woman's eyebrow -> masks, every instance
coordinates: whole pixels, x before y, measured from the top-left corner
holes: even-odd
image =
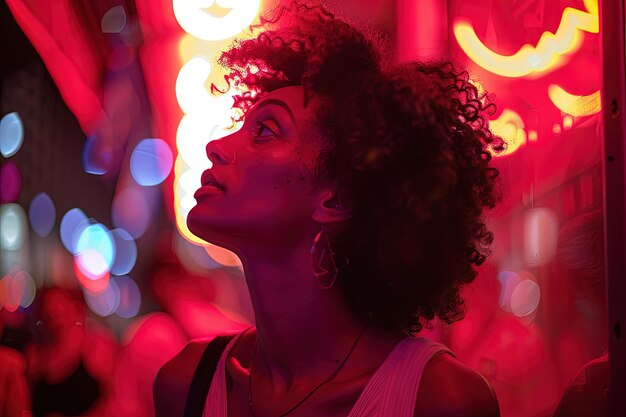
[[[257,111],[261,109],[263,107],[267,105],[276,105],[284,109],[289,115],[292,120],[292,121],[295,125],[295,119],[293,114],[291,110],[288,105],[284,102],[280,100],[276,99],[268,99],[264,101],[257,105],[256,110]]]

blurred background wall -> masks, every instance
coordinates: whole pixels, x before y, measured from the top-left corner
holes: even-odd
[[[130,0],[75,1],[9,0],[0,4],[2,23],[0,115],[2,142],[0,327],[5,358],[19,396],[1,399],[6,403],[22,398],[38,414],[152,416],[151,382],[158,368],[190,339],[245,328],[254,320],[239,260],[232,253],[197,240],[184,224],[202,171],[210,166],[203,149],[207,141],[223,136],[231,117],[229,96],[215,97],[207,93],[210,82],[221,80],[213,59],[250,23],[276,2],[251,0],[243,6],[227,9],[212,1]],[[593,0],[446,0],[329,0],[324,3],[358,25],[379,31],[391,43],[393,60],[452,59],[467,68],[475,85],[497,104],[489,126],[508,141],[508,153],[495,159],[502,179],[504,202],[488,218],[496,237],[493,256],[481,267],[478,279],[466,289],[467,319],[449,327],[434,321],[424,334],[449,345],[463,361],[486,376],[497,392],[503,417],[552,415],[566,388],[584,364],[607,355],[604,267],[600,107],[601,72],[598,3]]]

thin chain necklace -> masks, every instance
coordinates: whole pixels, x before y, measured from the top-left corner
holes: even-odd
[[[284,417],[292,412],[302,404],[320,388],[332,380],[341,370],[355,349],[365,331],[369,326],[369,321],[361,331],[347,355],[338,367],[331,375],[318,385],[301,400],[295,405],[287,411],[281,414],[279,417]],[[253,356],[249,369],[249,395],[248,395],[250,410],[253,416],[256,417],[254,410],[252,388],[252,374],[254,367],[254,361],[256,354],[258,342],[255,341]]]

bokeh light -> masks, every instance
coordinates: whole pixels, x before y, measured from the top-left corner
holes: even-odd
[[[137,144],[131,156],[130,163],[131,174],[137,183],[144,186],[151,186],[159,184],[164,181],[171,171],[173,163],[173,155],[167,143],[160,139],[144,139]]]
[[[187,114],[197,112],[203,108],[214,108],[212,104],[217,98],[213,98],[205,88],[197,88],[204,86],[211,73],[211,66],[209,60],[199,57],[195,57],[184,64],[177,77],[175,89],[178,102],[183,112]]]
[[[26,216],[21,206],[17,204],[12,203],[0,206],[0,248],[3,250],[13,251],[21,249],[24,242],[27,231],[27,227]]]
[[[85,227],[89,225],[87,217],[83,211],[77,208],[73,208],[66,213],[63,217],[60,224],[60,230],[61,240],[66,249],[74,255],[76,252],[76,244],[81,231]]]
[[[499,117],[489,121],[489,127],[493,133],[502,137],[502,139],[506,142],[507,146],[506,150],[494,155],[499,156],[510,155],[526,144],[527,139],[524,122],[519,114],[510,109],[504,109]]]
[[[511,312],[511,297],[513,292],[517,285],[521,280],[517,272],[510,271],[500,271],[498,274],[498,279],[501,285],[501,288],[498,302],[501,308],[506,311]]]
[[[213,163],[208,159],[204,148],[217,128],[214,124],[208,124],[205,116],[197,115],[185,115],[180,122],[177,133],[177,146],[179,158],[182,158],[186,165],[195,170],[201,173],[203,169],[210,168]]]
[[[126,68],[132,63],[135,58],[135,53],[134,48],[125,44],[121,44],[114,47],[109,56],[108,66],[110,70],[114,71],[118,71],[122,70]]]
[[[81,287],[90,292],[94,293],[98,293],[104,291],[107,287],[110,280],[110,274],[107,269],[102,275],[98,276],[89,276],[82,271],[79,265],[79,258],[75,256],[73,266],[75,275]]]
[[[137,257],[137,249],[135,241],[129,233],[125,230],[120,228],[111,230],[111,237],[113,238],[116,249],[115,258],[110,268],[110,272],[115,275],[124,275],[129,273],[135,265]]]
[[[114,227],[125,229],[133,238],[137,239],[143,235],[151,219],[152,211],[141,189],[129,186],[117,193],[112,204],[112,219]]]
[[[235,0],[173,0],[173,10],[176,18],[181,27],[188,33],[201,39],[211,41],[226,39],[231,37],[237,34],[250,25],[256,16],[260,6],[260,0],[239,1]],[[217,1],[217,7],[221,7],[227,13],[222,17],[217,17],[205,12],[204,9],[214,6]]]
[[[12,161],[5,161],[0,166],[0,203],[13,203],[18,199],[21,188],[21,177],[18,166]]]
[[[26,308],[30,306],[33,302],[36,294],[36,284],[32,276],[28,272],[24,271],[20,271],[16,275],[14,279],[19,283],[23,290],[20,303],[22,307]]]
[[[100,292],[83,291],[86,303],[91,310],[98,315],[104,317],[108,316],[114,313],[120,302],[120,293],[119,288],[115,280],[109,280],[108,284],[104,290]]]
[[[0,308],[4,308],[11,312],[16,311],[20,306],[27,309],[32,303],[36,293],[36,286],[34,281],[30,274],[18,267],[13,267],[11,271],[0,280]]]
[[[525,317],[535,312],[539,304],[540,298],[540,288],[538,284],[532,280],[526,279],[516,285],[511,295],[510,306],[513,314],[519,317]]]
[[[101,31],[104,33],[118,33],[122,32],[127,22],[127,18],[126,13],[123,6],[120,5],[110,8],[104,15],[101,20]]]
[[[524,259],[527,266],[541,266],[546,264],[554,258],[557,248],[559,224],[558,218],[554,212],[548,208],[540,207],[527,210],[524,220]]]
[[[21,300],[21,294],[18,287],[16,292],[16,286],[13,285],[14,271],[11,272],[0,279],[0,308],[3,308],[10,312],[14,312],[19,308]]]
[[[228,89],[226,93],[215,96],[208,91],[209,80],[218,80],[221,73],[210,66],[217,50],[207,49],[205,40],[225,40],[242,32],[257,16],[261,0],[242,3],[230,0],[196,0],[192,1],[176,0],[173,4],[174,14],[182,29],[190,35],[182,38],[179,49],[183,63],[176,79],[175,90],[177,101],[184,115],[179,124],[176,134],[177,157],[174,166],[174,211],[178,230],[187,240],[202,245],[206,243],[189,232],[186,223],[187,214],[195,204],[193,196],[195,189],[190,189],[189,172],[193,178],[200,178],[201,172],[212,166],[206,155],[205,148],[207,142],[233,133],[241,124],[233,126],[233,120],[238,114],[232,107],[233,95],[241,93],[236,87]],[[182,185],[179,181],[181,175],[186,177]]]
[[[56,219],[56,210],[54,204],[49,195],[43,192],[40,192],[34,196],[29,207],[28,213],[31,226],[37,235],[43,238],[47,236],[53,229]]]
[[[563,118],[563,128],[566,130],[572,129],[574,120],[573,117],[570,115],[565,115]]]
[[[83,272],[89,277],[99,277],[106,273],[110,268],[116,253],[114,242],[108,230],[104,225],[98,223],[87,226],[83,229],[78,240],[76,250],[78,265]]]
[[[88,249],[80,252],[75,257],[77,265],[81,272],[89,279],[96,280],[100,278],[109,271],[106,260],[102,254],[96,250],[92,249]]]
[[[23,138],[24,134],[22,122],[17,112],[13,112],[5,115],[0,121],[0,152],[3,157],[7,158],[12,156],[19,151],[23,143]]]
[[[97,175],[102,175],[106,173],[111,169],[113,162],[113,156],[111,150],[98,141],[97,136],[94,135],[88,138],[85,143],[83,150],[83,168],[86,173]]]
[[[139,311],[141,303],[141,294],[139,288],[133,279],[125,275],[124,276],[114,277],[113,280],[117,284],[119,292],[119,302],[115,312],[115,314],[123,318],[131,318],[136,316]]]
[[[521,271],[517,272],[509,271],[500,271],[498,275],[498,279],[501,285],[499,300],[499,304],[502,309],[519,317],[525,317],[534,313],[539,305],[540,295],[540,288],[537,282],[537,278],[531,273],[527,271]]]

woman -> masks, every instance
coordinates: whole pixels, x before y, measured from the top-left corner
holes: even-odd
[[[202,175],[202,187],[195,193],[197,204],[188,215],[188,227],[200,238],[235,252],[241,258],[255,313],[256,326],[234,336],[222,352],[213,353],[217,371],[211,380],[202,370],[194,378],[210,385],[207,400],[189,400],[187,392],[207,344],[194,341],[160,371],[155,383],[156,416],[183,415],[185,400],[200,401],[204,416],[499,416],[496,398],[485,379],[456,360],[445,347],[407,334],[420,331],[422,323],[437,317],[449,323],[462,318],[461,286],[474,280],[476,267],[484,261],[492,237],[482,220],[482,208],[495,206],[494,183],[497,171],[489,165],[488,147],[501,151],[503,142],[489,133],[484,112],[493,109],[468,81],[468,75],[445,63],[388,65],[375,34],[364,34],[320,7],[294,3],[290,8],[279,8],[272,18],[262,20],[263,33],[224,52],[219,61],[231,71],[226,81],[247,90],[234,100],[245,122],[241,130],[207,145],[207,155],[214,165]]]

